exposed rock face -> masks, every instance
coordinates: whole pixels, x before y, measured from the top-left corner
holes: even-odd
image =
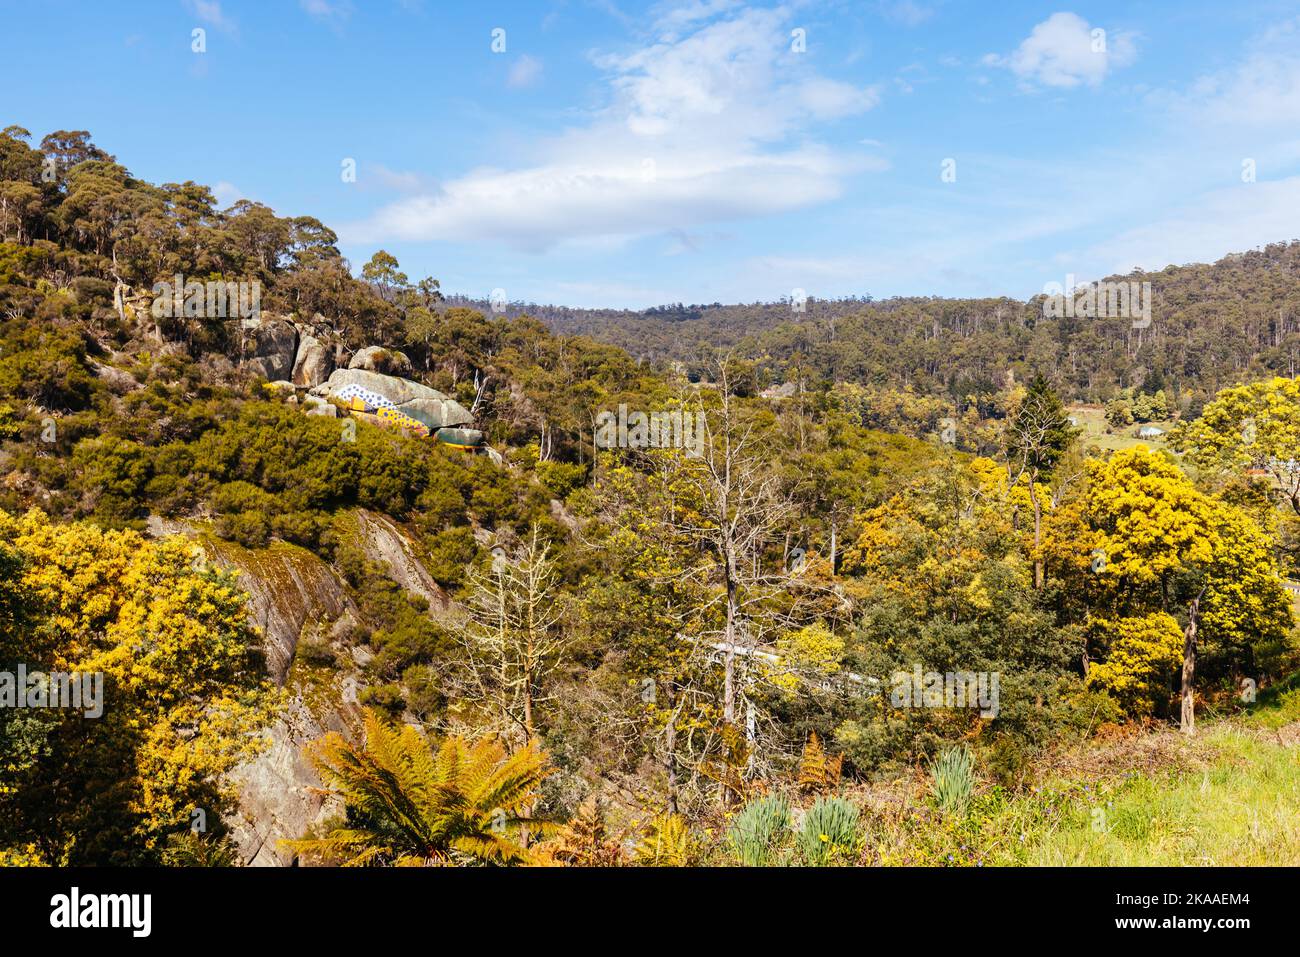
[[[418,559],[410,538],[386,516],[359,508],[356,514],[362,547],[368,559],[383,564],[388,568],[390,577],[408,591],[425,597],[433,609],[446,608],[448,600],[440,587]]]
[[[309,551],[293,545],[277,543],[266,549],[250,550],[227,541],[210,541],[203,544],[217,565],[239,569],[239,583],[250,595],[249,615],[252,622],[264,631],[268,670],[279,685],[284,683],[304,625],[322,620],[334,620],[351,607],[344,587],[330,567]]]
[[[88,358],[87,363],[95,374],[107,383],[112,391],[120,395],[142,388],[141,384],[128,372],[108,365],[102,364],[92,358]]]
[[[355,354],[349,364],[349,368],[402,376],[409,376],[414,370],[408,357],[402,352],[372,345],[362,349]]]
[[[453,399],[429,399],[416,399],[399,406],[400,411],[418,420],[433,430],[472,424],[473,416],[461,405]]]
[[[416,419],[432,429],[473,424],[473,415],[459,403],[436,390],[410,380],[359,369],[337,369],[330,376],[327,382],[311,390],[314,395],[330,396],[350,384],[384,396],[394,403],[398,410]]]
[[[377,392],[385,396],[398,406],[418,398],[446,399],[446,396],[436,390],[410,380],[359,369],[336,369],[330,376],[326,383],[311,390],[313,394],[327,396],[331,395],[348,385],[356,385],[367,390]]]
[[[443,428],[438,430],[435,437],[441,442],[466,447],[481,446],[485,434],[480,430],[461,428]]]
[[[293,694],[287,709],[269,730],[269,746],[258,757],[239,766],[230,776],[240,793],[240,811],[227,821],[242,862],[251,866],[289,866],[295,855],[280,845],[280,840],[301,838],[308,828],[342,811],[320,795],[322,783],[304,753],[304,746],[331,730],[350,738],[360,722],[359,671],[371,654],[364,646],[347,647],[336,669],[290,670],[301,634],[321,635],[339,648],[360,619],[335,571],[317,556],[297,546],[280,543],[252,551],[234,543],[211,539],[186,522],[151,516],[147,526],[153,536],[182,534],[195,539],[214,564],[239,570],[238,584],[250,594],[249,620],[264,630],[269,672]],[[383,564],[394,581],[429,600],[431,609],[445,612],[450,602],[420,562],[416,547],[401,527],[382,514],[359,510],[354,515],[357,540],[370,560]]]
[[[240,811],[231,822],[232,840],[244,863],[249,866],[289,866],[293,861],[294,854],[280,845],[280,840],[300,838],[311,824],[322,822],[333,811],[318,791],[322,783],[304,753],[303,746],[329,730],[346,731],[340,712],[330,711],[323,722],[313,715],[300,697],[290,703],[283,717],[270,728],[270,746],[254,760],[238,767],[230,776],[240,790]]]
[[[283,319],[265,316],[254,323],[244,319],[243,336],[244,340],[245,366],[254,372],[272,381],[289,379],[293,373],[298,343],[298,332],[292,323]]]
[[[303,333],[300,338],[292,371],[292,381],[296,386],[310,388],[318,386],[325,381],[334,368],[332,351],[320,340],[311,334]]]
[[[313,396],[308,396],[304,401],[305,414],[312,416],[320,416],[324,417],[337,418],[339,413],[336,407]]]

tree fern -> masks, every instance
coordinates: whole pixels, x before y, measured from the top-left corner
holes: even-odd
[[[365,745],[358,748],[332,732],[310,746],[307,754],[331,792],[345,803],[346,818],[321,835],[283,843],[307,857],[352,866],[391,864],[399,866],[464,863],[519,864],[533,861],[524,835],[546,833],[553,825],[529,817],[541,783],[549,771],[546,756],[532,744],[508,756],[501,744],[491,737],[471,743],[452,735],[434,750],[417,728],[387,724],[373,709],[364,715]]]
[[[634,849],[633,855],[635,863],[642,866],[660,866],[683,867],[693,863],[696,848],[693,837],[683,818],[675,814],[665,814],[651,820],[641,840]]]

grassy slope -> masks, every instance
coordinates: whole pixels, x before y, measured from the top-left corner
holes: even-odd
[[[1300,865],[1300,747],[1280,745],[1235,728],[1220,727],[1207,734],[1202,746],[1213,755],[1200,770],[1154,778],[1139,778],[1109,798],[1094,827],[1092,817],[1070,816],[1062,826],[1042,836],[1028,853],[1026,863],[1038,865],[1223,865]]]
[[[1184,765],[1149,776],[1134,776],[1113,787],[1101,786],[1105,798],[1067,814],[1059,824],[1036,833],[1023,858],[1024,863],[1044,865],[1300,865],[1300,709],[1300,691],[1293,682],[1264,696],[1247,715],[1206,726],[1192,742],[1182,742]]]
[[[941,814],[928,794],[928,778],[917,778],[900,793],[885,795],[874,789],[857,796],[864,805],[865,849],[859,863],[874,865],[1024,866],[1105,865],[1300,865],[1300,680],[1300,676],[1261,694],[1259,702],[1238,716],[1214,720],[1206,715],[1195,738],[1188,739],[1172,728],[1109,740],[1090,740],[1047,755],[1032,775],[1033,787],[1016,792],[986,785],[978,789],[965,814]]]
[[[1102,407],[1074,405],[1068,408],[1067,413],[1076,419],[1078,426],[1083,432],[1084,447],[1095,445],[1104,451],[1117,451],[1143,445],[1154,451],[1164,450],[1168,445],[1165,436],[1148,439],[1137,438],[1138,428],[1148,424],[1163,429],[1166,433],[1177,424],[1175,420],[1163,420],[1127,426],[1108,433],[1109,426],[1105,418],[1105,411]]]

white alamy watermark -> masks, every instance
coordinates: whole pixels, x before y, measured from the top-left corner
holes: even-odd
[[[1130,318],[1134,329],[1145,329],[1151,324],[1152,292],[1150,281],[1099,281],[1076,284],[1074,274],[1067,274],[1065,285],[1051,281],[1044,286],[1043,317],[1048,318]]]
[[[76,673],[28,671],[25,664],[18,664],[16,672],[0,671],[0,708],[33,709],[62,708],[80,710],[86,718],[99,718],[103,713],[103,674],[99,672]]]
[[[597,415],[594,432],[595,445],[599,449],[625,448],[632,449],[657,448],[680,448],[697,458],[703,455],[705,419],[703,411],[692,413],[681,410],[635,411],[629,412],[626,404],[619,404],[617,413],[609,410],[602,411]]]
[[[260,319],[261,283],[257,279],[251,282],[187,281],[178,273],[171,282],[165,281],[156,283],[151,289],[155,297],[150,311],[154,318],[229,318]]]
[[[924,671],[918,662],[910,672],[904,671],[895,672],[891,678],[890,704],[897,708],[978,708],[981,716],[988,719],[996,718],[999,710],[999,695],[1000,673],[963,671],[951,672]]]
[[[132,930],[132,936],[139,938],[148,937],[151,932],[151,895],[147,893],[117,894],[82,894],[77,886],[73,886],[68,894],[57,894],[51,897],[50,927],[58,929],[96,928],[126,928]]]

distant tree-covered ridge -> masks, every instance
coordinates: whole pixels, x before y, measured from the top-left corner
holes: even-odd
[[[823,381],[851,381],[944,397],[959,403],[996,393],[1009,371],[1024,379],[1036,369],[1054,369],[1065,400],[1104,403],[1128,387],[1151,395],[1162,389],[1176,397],[1176,411],[1193,412],[1218,389],[1241,380],[1275,374],[1293,376],[1300,370],[1300,242],[1278,242],[1257,250],[1231,254],[1212,264],[1180,265],[1108,278],[1152,283],[1152,325],[1135,329],[1130,319],[1045,318],[1041,296],[1025,302],[1011,298],[953,299],[926,297],[808,299],[799,310],[789,299],[774,303],[673,305],[644,310],[578,309],[519,303],[508,306],[507,314],[528,313],[563,333],[587,335],[619,345],[638,358],[681,362],[696,376],[704,374],[704,362],[712,347],[725,346],[758,364],[763,386],[807,375]]]
[[[1153,322],[1044,317],[1039,303],[923,299],[665,307],[645,315],[486,307],[447,297],[433,276],[414,280],[387,250],[352,265],[325,224],[244,201],[220,210],[206,186],[143,183],[81,131],[59,131],[39,141],[13,126],[0,135],[0,697],[10,674],[89,668],[105,678],[104,714],[0,708],[0,863],[699,864],[1026,863],[1087,827],[1096,793],[1135,806],[1188,756],[1213,762],[1228,736],[1258,720],[1294,721],[1300,645],[1285,583],[1300,563],[1300,398],[1291,371],[1294,245],[1153,275]],[[365,418],[341,418],[320,390],[331,369],[454,398],[493,454],[480,454]],[[260,284],[260,316],[152,309],[152,288],[176,279]],[[1223,777],[1256,795],[1255,825],[1289,809],[1283,743],[1233,741],[1222,754],[1262,753],[1268,772]],[[692,423],[691,442],[651,441],[649,423]],[[1166,437],[1151,447],[1114,431],[1159,421]],[[314,371],[294,368],[309,339]]]

